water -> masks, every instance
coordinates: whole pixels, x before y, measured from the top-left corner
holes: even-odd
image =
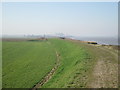
[[[99,44],[113,45],[118,45],[118,38],[116,38],[108,37],[110,38],[106,37],[108,38],[102,37],[76,37],[74,38],[78,40],[89,41],[94,41],[98,43]],[[120,45],[120,44],[119,43],[119,45]]]

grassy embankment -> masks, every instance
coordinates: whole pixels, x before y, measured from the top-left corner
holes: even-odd
[[[60,66],[52,78],[53,79],[51,79],[44,85],[43,86],[44,88],[48,87],[51,88],[56,87],[56,88],[73,87],[86,87],[87,83],[89,79],[89,77],[91,73],[91,69],[93,68],[94,60],[94,58],[93,60],[90,54],[87,50],[87,49],[82,46],[78,44],[67,40],[52,39],[50,40],[49,40],[54,47],[59,52],[60,56]]]
[[[80,44],[90,52],[93,57],[94,58],[91,58],[95,60],[92,72],[91,77],[89,77],[90,79],[87,85],[86,86],[86,87],[90,88],[88,87],[93,88],[117,88],[118,86],[118,53],[120,49],[120,46],[106,45],[91,45],[84,43],[83,43],[79,41],[73,41],[76,43]]]
[[[77,41],[69,40],[54,39],[50,39],[47,41],[40,42],[38,41],[31,42],[26,41],[22,42],[3,42],[3,87],[27,87],[29,88],[38,83],[54,66],[56,61],[56,56],[55,51],[57,51],[60,56],[60,65],[55,73],[49,81],[42,86],[44,88],[56,88],[77,87],[79,88],[84,87],[116,87],[117,83],[117,75],[116,77],[117,71],[116,69],[117,63],[116,51],[106,48],[99,46],[88,45],[88,44]],[[103,74],[101,78],[101,73]]]

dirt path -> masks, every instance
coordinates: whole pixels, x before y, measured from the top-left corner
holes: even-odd
[[[103,50],[105,53],[109,53],[109,56],[104,56],[101,54],[99,55],[101,55],[97,61],[97,62],[95,66],[93,72],[92,81],[89,87],[94,88],[117,88],[118,86],[118,63],[116,63],[112,61],[117,59],[117,55],[119,54],[111,52],[107,49],[101,48],[99,49],[105,49]]]
[[[97,61],[94,67],[92,74],[91,79],[87,86],[89,88],[117,88],[118,86],[118,61],[117,63],[118,59],[118,53],[113,52],[110,50],[106,48],[100,47],[95,47],[97,48],[92,48],[94,49],[98,48],[97,49],[98,52],[94,52],[99,54],[95,57],[97,57]],[[52,78],[50,77],[52,77],[59,66],[60,64],[60,56],[56,50],[55,50],[57,58],[57,60],[56,64],[48,74],[36,85],[35,86],[33,89],[33,90],[37,90],[36,89],[41,87],[42,86]],[[51,44],[49,41],[48,44]]]
[[[90,77],[87,83],[86,87],[89,88],[118,88],[118,51],[110,49],[111,48],[101,46],[99,45],[94,45],[90,44],[92,45],[88,44],[90,45],[84,43],[80,41],[74,40],[70,40],[70,41],[79,43],[79,45],[80,43],[82,47],[83,46],[93,53],[94,56],[95,54],[95,65],[93,69],[92,74],[90,74]]]
[[[39,88],[45,84],[47,82],[49,82],[47,81],[51,79],[51,77],[52,77],[59,66],[60,64],[60,56],[56,50],[55,49],[57,60],[57,61],[55,65],[51,70],[39,83],[34,86],[32,90],[37,90],[37,88]]]

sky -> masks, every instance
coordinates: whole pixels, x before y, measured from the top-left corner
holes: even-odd
[[[116,2],[4,2],[2,5],[2,34],[5,35],[26,35],[30,34],[37,35],[62,33],[66,35],[80,36],[85,37],[117,37],[118,31],[118,3]]]

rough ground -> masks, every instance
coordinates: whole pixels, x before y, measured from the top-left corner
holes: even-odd
[[[86,47],[90,48],[93,54],[94,52],[95,56],[96,58],[97,56],[97,59],[94,67],[91,75],[89,76],[92,76],[88,78],[90,78],[90,81],[87,82],[89,83],[85,86],[88,88],[117,88],[118,86],[118,51],[115,51],[111,49],[101,46],[95,46],[93,45],[94,48],[90,47],[92,46],[87,45]],[[39,82],[33,89],[36,90],[34,89],[39,88],[49,80],[50,80],[50,79],[53,75],[58,67],[60,63],[59,60],[60,56],[56,50],[57,62],[54,68]]]
[[[98,45],[82,44],[83,43],[85,42],[75,40],[71,40],[71,41],[79,43],[90,51],[93,55],[94,56],[95,56],[96,61],[94,65],[91,73],[89,74],[91,74],[89,78],[91,79],[89,80],[87,85],[85,86],[88,88],[118,88],[118,51],[120,50],[119,47],[115,46],[109,46],[105,45],[107,46]]]
[[[92,81],[89,87],[96,88],[117,88],[118,86],[118,64],[117,62],[118,57],[118,53],[113,52],[106,48],[101,47],[100,50],[101,48],[104,52],[110,54],[105,56],[104,55],[100,53],[100,55],[101,55],[97,61],[95,66],[93,70],[93,76]],[[115,59],[116,61],[114,61]]]

